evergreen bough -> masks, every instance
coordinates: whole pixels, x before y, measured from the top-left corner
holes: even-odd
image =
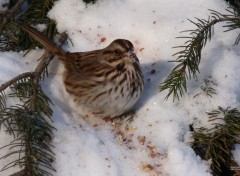
[[[213,127],[209,129],[202,127],[193,132],[194,141],[192,142],[192,146],[196,153],[206,160],[210,160],[212,169],[214,175],[223,176],[239,174],[239,168],[235,161],[233,157],[232,152],[235,148],[235,144],[240,144],[240,125],[239,121],[240,117],[240,113],[238,109],[235,108],[231,109],[230,108],[224,109],[222,107],[218,107],[218,109],[207,113],[209,117],[209,120]]]
[[[213,33],[213,29],[214,25],[220,22],[226,22],[225,28],[227,28],[226,31],[236,30],[240,28],[240,17],[239,15],[240,9],[233,8],[231,5],[233,11],[227,10],[230,14],[222,14],[214,10],[210,10],[211,16],[207,20],[203,19],[196,18],[197,22],[190,20],[189,21],[196,25],[197,29],[182,31],[187,32],[190,36],[178,37],[179,38],[187,39],[184,45],[175,47],[173,48],[180,48],[181,50],[173,55],[178,58],[174,61],[170,61],[178,63],[173,69],[167,78],[161,83],[160,87],[160,91],[168,90],[168,95],[167,93],[166,99],[168,99],[172,94],[173,100],[178,99],[187,91],[187,80],[189,79],[196,78],[198,73],[200,73],[199,66],[201,59],[201,55],[203,47],[205,46],[208,40],[210,41],[212,37]],[[240,33],[236,38],[234,45],[238,45],[240,41]]]
[[[229,0],[230,5],[227,10],[228,14],[223,14],[213,10],[210,10],[210,15],[208,19],[202,19],[196,18],[196,21],[188,20],[195,25],[197,29],[183,31],[184,33],[188,33],[188,35],[183,37],[179,37],[187,40],[184,45],[175,47],[181,50],[173,55],[177,57],[176,61],[170,61],[178,63],[177,64],[166,79],[160,84],[160,91],[168,90],[166,98],[167,100],[171,95],[174,101],[181,98],[187,90],[187,80],[194,78],[200,73],[199,66],[201,59],[202,50],[211,39],[213,35],[213,29],[214,25],[221,22],[225,22],[224,28],[226,28],[225,32],[231,31],[236,29],[240,29],[240,0]],[[240,176],[240,168],[233,159],[232,150],[234,150],[236,144],[240,144],[240,110],[235,108],[232,109],[219,107],[218,109],[208,113],[209,117],[209,121],[213,124],[213,128],[209,129],[205,128],[193,129],[193,139],[192,146],[197,154],[201,156],[204,159],[211,161],[211,168],[213,172],[213,175],[220,176]],[[213,94],[216,94],[215,90],[210,85],[208,80],[204,80],[206,85],[201,87],[202,91],[206,93],[207,96],[212,97]],[[239,33],[233,45],[238,45],[240,42],[240,35]]]
[[[2,171],[19,165],[22,170],[12,175],[17,176],[23,175],[26,176],[50,176],[55,169],[53,168],[52,163],[54,160],[54,154],[52,150],[51,139],[55,128],[53,127],[51,118],[52,114],[51,104],[51,100],[46,96],[41,87],[41,83],[47,75],[47,67],[53,56],[47,52],[40,59],[40,61],[36,68],[33,72],[25,72],[6,82],[0,86],[0,126],[4,125],[7,133],[13,135],[14,139],[12,142],[0,148],[9,148],[9,153],[2,155],[0,159],[4,159],[15,154],[18,158],[6,164],[0,171]],[[37,46],[42,47],[37,42],[33,40],[25,33],[21,29],[21,24],[42,25],[46,26],[44,33],[51,38],[56,34],[55,22],[45,16],[53,4],[55,0],[43,0],[45,1],[33,0],[29,1],[25,0],[10,0],[7,9],[4,11],[0,11],[0,51],[15,51],[26,50],[34,48]],[[19,104],[11,105],[6,105],[6,99],[11,99],[9,98],[18,99]]]

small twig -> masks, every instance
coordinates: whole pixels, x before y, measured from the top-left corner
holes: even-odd
[[[4,91],[5,89],[13,84],[19,80],[23,79],[24,78],[33,77],[33,75],[34,77],[33,72],[27,72],[23,73],[17,76],[6,82],[0,86],[0,92]]]
[[[40,76],[41,78],[41,75],[45,69],[47,65],[48,64],[49,64],[51,59],[55,56],[51,54],[49,57],[49,54],[44,54],[44,57],[42,57],[41,61],[40,61],[35,70],[36,71],[30,72],[26,72],[19,75],[11,79],[0,86],[0,92],[4,91],[5,89],[13,84],[18,81],[24,78],[29,78],[29,77],[37,81],[38,83]],[[48,51],[45,52],[48,53]],[[49,62],[46,62],[47,61]]]
[[[4,91],[5,89],[13,84],[18,81],[24,78],[29,78],[29,77],[33,79],[37,82],[38,82],[41,76],[45,69],[53,58],[55,56],[52,54],[48,52],[50,51],[46,51],[43,55],[42,59],[41,60],[33,72],[26,72],[19,75],[0,85],[0,92]],[[66,35],[62,35],[58,40],[60,41],[60,46],[67,40],[67,36]]]
[[[0,13],[3,17],[2,24],[1,22],[0,29],[0,33],[2,31],[7,22],[7,17],[5,13],[1,13],[0,11]]]
[[[25,0],[18,0],[18,1],[11,9],[4,11],[6,12],[1,12],[0,10],[0,14],[3,16],[3,20],[1,24],[0,25],[0,33],[1,33],[5,25],[7,24],[8,18],[15,14],[17,10],[21,7]]]
[[[46,51],[43,56],[41,60],[35,69],[34,74],[34,78],[35,76],[36,80],[39,80],[41,76],[41,75],[44,71],[46,67],[50,62],[50,61],[53,59],[54,55],[50,53],[47,51]]]
[[[16,14],[14,13],[21,7],[25,0],[18,0],[18,1],[11,9],[7,10],[8,15]]]

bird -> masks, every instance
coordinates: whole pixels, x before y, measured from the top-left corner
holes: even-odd
[[[81,52],[68,52],[66,51],[41,32],[29,25],[25,25],[21,28],[33,38],[42,44],[48,51],[57,56],[57,58],[61,61],[65,68],[63,75],[63,82],[66,90],[77,106],[82,108],[88,114],[93,114],[98,117],[103,118],[113,118],[118,117],[130,110],[140,98],[144,88],[144,79],[138,58],[134,50],[134,46],[129,40],[123,39],[116,39],[104,48],[96,50]]]

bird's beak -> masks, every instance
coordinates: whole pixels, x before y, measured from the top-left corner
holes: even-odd
[[[133,51],[129,51],[123,56],[126,57],[127,57],[130,63],[131,62],[138,62],[139,61],[137,57],[135,52]]]

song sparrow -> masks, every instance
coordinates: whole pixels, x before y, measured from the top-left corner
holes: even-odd
[[[144,82],[138,58],[134,52],[134,46],[130,41],[122,39],[115,39],[110,45],[103,49],[85,52],[79,52],[71,53],[65,51],[48,38],[31,26],[24,26],[23,29],[42,44],[48,50],[57,56],[61,60],[65,67],[64,80],[64,84],[67,92],[72,96],[74,101],[88,112],[101,117],[108,117],[112,118],[120,115],[129,110],[138,100],[143,90]]]

